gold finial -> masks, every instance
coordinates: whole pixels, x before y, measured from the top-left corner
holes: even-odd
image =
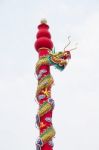
[[[47,20],[44,18],[42,19],[41,20],[41,24],[44,24],[42,23],[47,24]]]

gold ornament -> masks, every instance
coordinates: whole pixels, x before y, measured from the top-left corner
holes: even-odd
[[[46,95],[46,97],[49,97],[51,93],[46,87],[45,90],[42,90],[42,93]]]

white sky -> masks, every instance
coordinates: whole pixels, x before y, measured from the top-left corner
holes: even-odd
[[[71,0],[35,0],[0,0],[0,150],[35,150],[35,142],[38,136],[38,131],[35,127],[35,117],[38,107],[38,106],[34,99],[37,85],[37,81],[34,75],[35,65],[38,59],[38,55],[33,46],[37,30],[37,26],[39,23],[41,18],[47,18],[53,41],[57,51],[61,51],[64,47],[67,41],[67,36],[71,35],[73,43],[77,42],[79,43],[78,50],[72,51],[72,58],[66,69],[62,73],[52,67],[51,72],[55,80],[55,85],[52,89],[52,96],[55,101],[56,106],[54,110],[53,118],[53,122],[56,132],[56,137],[54,140],[55,145],[53,150],[60,150],[58,149],[69,150],[99,150],[99,66],[99,41],[98,43],[99,35],[99,0],[81,0],[77,1]]]

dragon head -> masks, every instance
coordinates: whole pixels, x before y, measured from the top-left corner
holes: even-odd
[[[48,58],[50,62],[51,65],[53,65],[58,69],[62,71],[64,69],[68,62],[67,59],[68,61],[71,57],[70,51],[63,51],[65,52],[51,53],[49,54]]]

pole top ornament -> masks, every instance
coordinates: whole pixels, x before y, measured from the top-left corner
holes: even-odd
[[[38,31],[36,35],[35,48],[39,54],[42,50],[43,51],[45,52],[47,49],[47,51],[51,51],[53,47],[53,43],[51,39],[51,35],[49,31],[49,25],[47,24],[47,20],[45,19],[41,19],[41,21],[39,25],[38,26]]]
[[[47,22],[46,18],[42,18],[41,20],[41,24],[47,24]]]

